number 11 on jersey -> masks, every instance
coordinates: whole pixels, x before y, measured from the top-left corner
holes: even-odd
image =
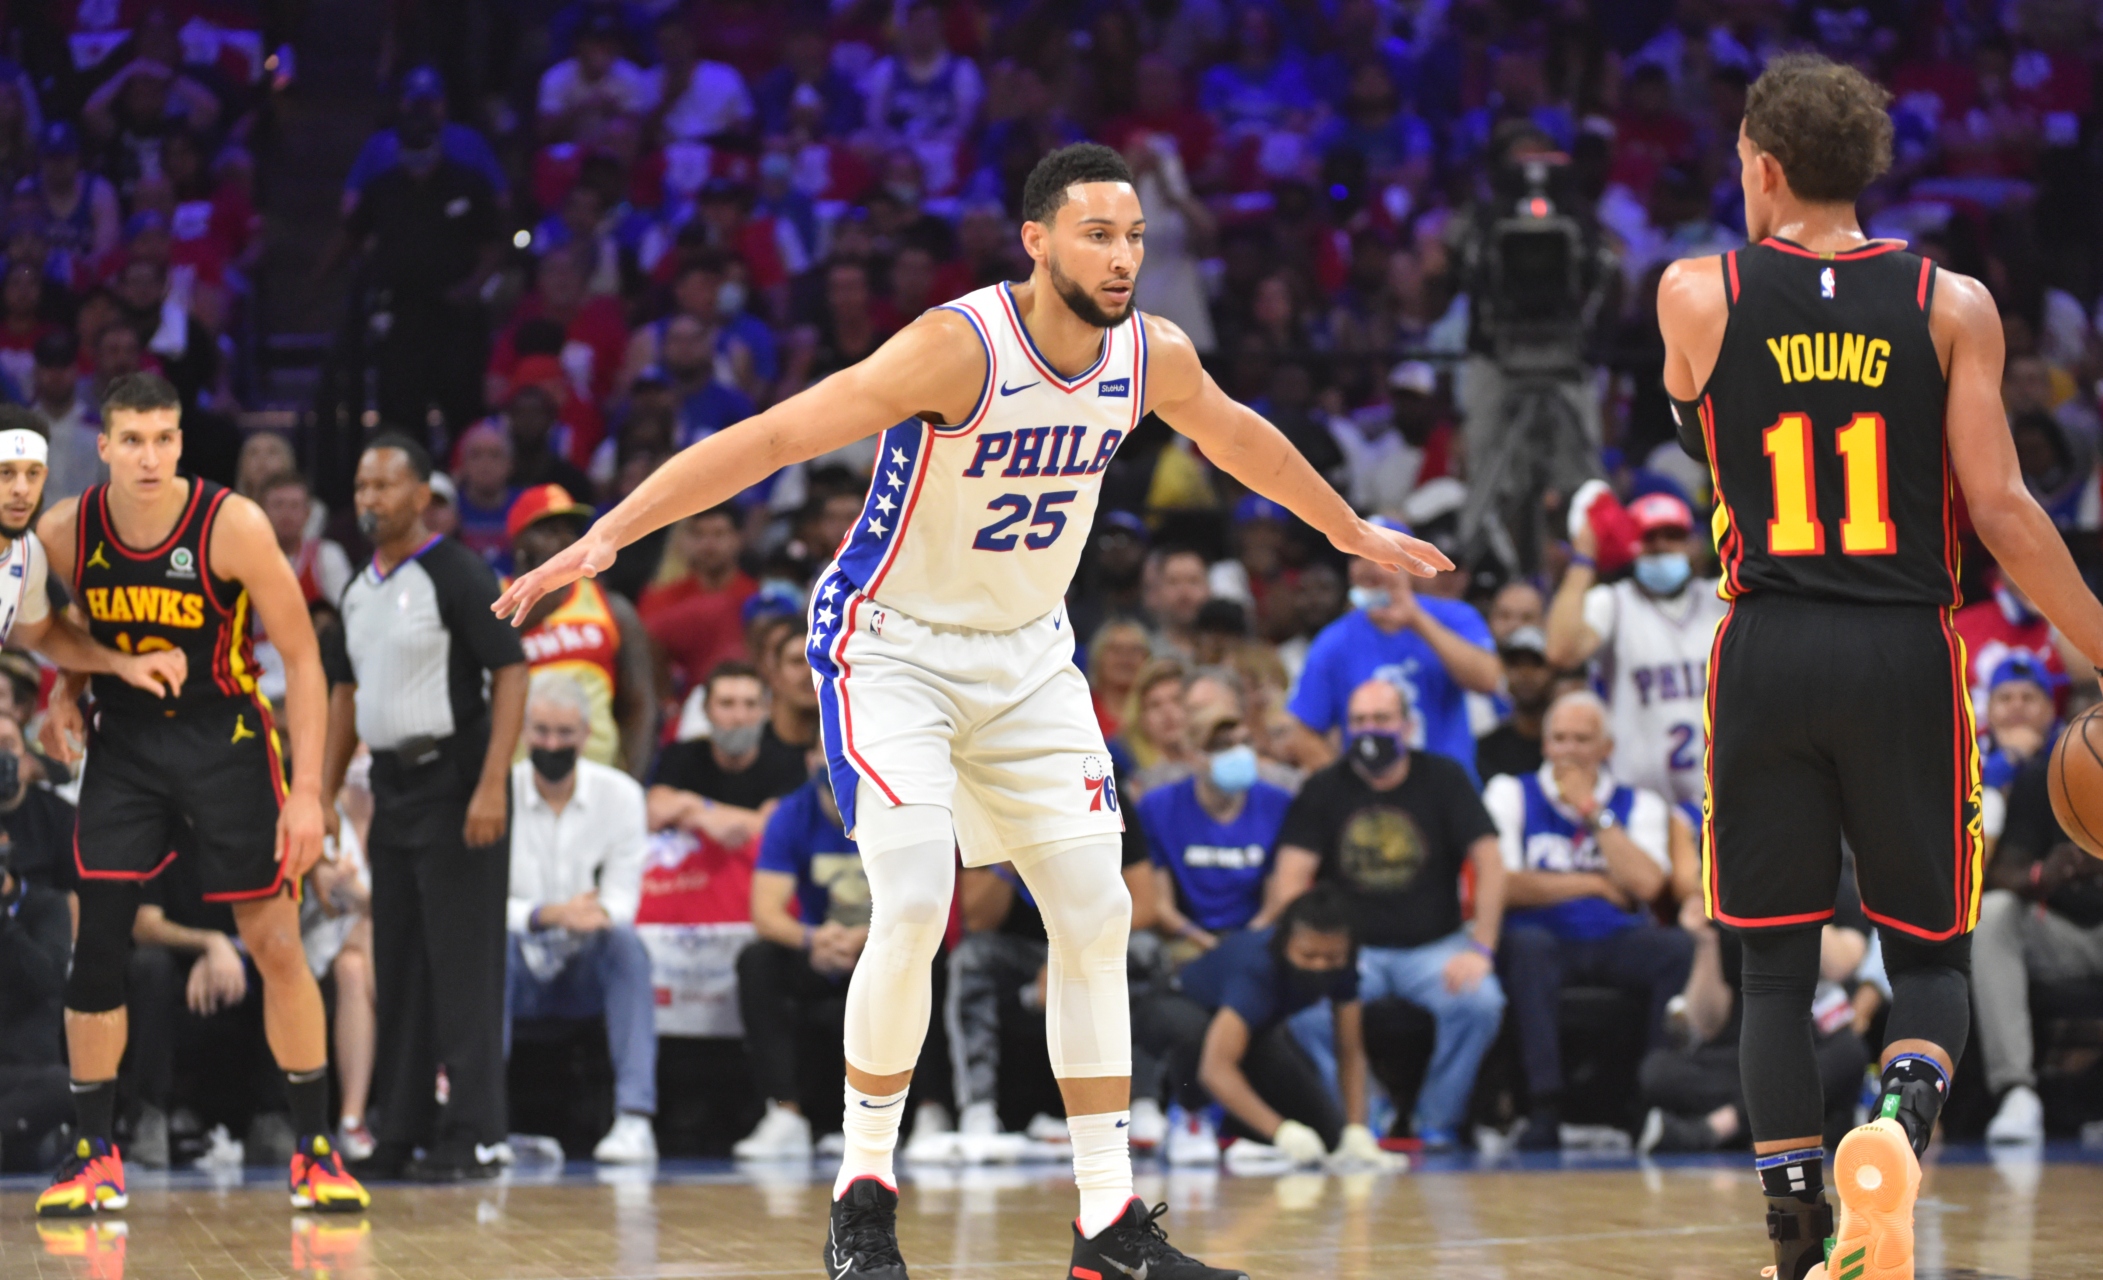
[[[1880,414],[1860,413],[1835,434],[1834,446],[1842,459],[1846,511],[1840,523],[1841,551],[1849,555],[1889,555],[1897,551],[1896,529],[1889,516],[1885,421]],[[1808,415],[1786,412],[1763,433],[1763,446],[1772,466],[1774,514],[1768,523],[1769,551],[1776,556],[1821,555],[1825,553],[1825,528],[1816,515],[1816,483],[1812,455],[1812,429]]]

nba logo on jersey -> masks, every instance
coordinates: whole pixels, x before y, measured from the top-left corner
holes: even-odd
[[[1115,814],[1119,808],[1114,778],[1106,761],[1101,757],[1092,754],[1082,757],[1081,770],[1085,787],[1091,794],[1089,809],[1092,813],[1106,809]]]
[[[1821,270],[1820,279],[1821,298],[1832,299],[1836,296],[1836,281],[1832,267],[1828,266]]]

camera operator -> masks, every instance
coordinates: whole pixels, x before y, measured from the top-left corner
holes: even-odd
[[[1615,314],[1606,295],[1617,279],[1593,209],[1581,193],[1569,160],[1539,127],[1522,118],[1501,123],[1493,136],[1490,189],[1449,232],[1454,260],[1469,301],[1468,354],[1460,384],[1471,516],[1462,529],[1470,560],[1479,560],[1484,541],[1480,520],[1494,510],[1504,519],[1513,545],[1493,547],[1512,569],[1532,569],[1540,550],[1526,534],[1538,528],[1539,511],[1523,510],[1548,490],[1566,495],[1599,472],[1601,413],[1592,348],[1595,316]],[[1542,406],[1552,410],[1553,429],[1543,427]]]

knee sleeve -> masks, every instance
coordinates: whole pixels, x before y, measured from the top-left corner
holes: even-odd
[[[1125,977],[1132,904],[1121,874],[1121,846],[1095,838],[1074,846],[1058,848],[1017,866],[1043,916],[1048,939],[1047,1044],[1054,1075],[1063,1078],[1128,1076],[1131,1072],[1130,995]]]
[[[1814,1137],[1823,1131],[1823,1100],[1810,1010],[1819,974],[1821,931],[1814,928],[1776,932],[1741,932],[1743,955],[1741,987],[1743,1015],[1740,1049],[1741,1081],[1752,1138],[1756,1143]]]
[[[65,1008],[80,1013],[100,1013],[122,1008],[126,1000],[126,971],[132,947],[132,934],[141,898],[140,886],[132,881],[83,880],[78,887],[79,922],[70,971],[65,990]]]
[[[946,833],[941,840],[892,847],[874,854],[864,850],[863,865],[872,896],[869,936],[849,983],[843,1039],[846,1062],[871,1075],[890,1076],[914,1069],[927,1031],[932,989],[931,966],[946,929],[955,875],[954,843]],[[935,808],[946,827],[948,811]],[[900,806],[900,810],[932,806]]]
[[[1892,992],[1891,1010],[1884,1035],[1887,1044],[1903,1040],[1924,1040],[1945,1050],[1953,1064],[1960,1060],[1967,1044],[1971,1015],[1969,995],[1972,937],[1967,933],[1933,944],[1880,925],[1879,930],[1884,964]]]

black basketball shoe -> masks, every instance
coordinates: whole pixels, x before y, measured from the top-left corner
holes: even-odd
[[[1077,1220],[1074,1225],[1074,1247],[1068,1280],[1249,1280],[1244,1271],[1211,1267],[1185,1255],[1170,1244],[1158,1220],[1168,1211],[1165,1202],[1148,1211],[1137,1196],[1129,1201],[1120,1217],[1091,1240],[1082,1236]]]
[[[845,1195],[832,1202],[829,1235],[823,1256],[826,1273],[833,1280],[906,1280],[907,1271],[898,1247],[896,1228],[897,1193],[874,1177],[860,1177],[851,1182]]]

